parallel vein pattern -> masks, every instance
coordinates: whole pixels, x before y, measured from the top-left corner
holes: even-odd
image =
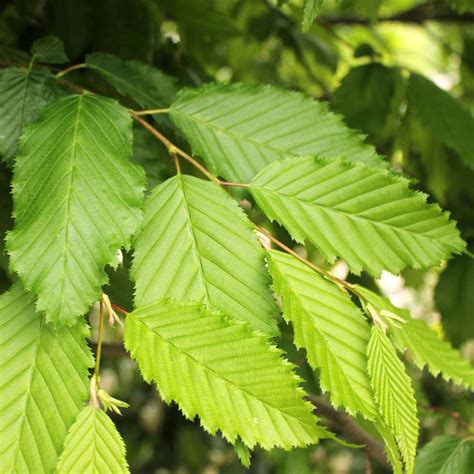
[[[130,236],[137,229],[141,215],[140,207],[145,179],[141,170],[129,162],[131,151],[131,120],[126,111],[112,100],[90,95],[73,95],[59,100],[47,108],[39,121],[29,127],[22,140],[13,178],[15,229],[8,235],[7,248],[10,254],[12,267],[21,277],[27,289],[38,294],[38,309],[46,312],[48,321],[73,323],[98,296],[101,287],[106,281],[104,266],[115,262],[118,248],[129,245]]]
[[[332,283],[290,255],[276,251],[270,251],[269,265],[276,292],[282,296],[285,320],[293,322],[296,346],[306,348],[309,363],[314,369],[320,368],[320,385],[323,390],[329,392],[332,404],[337,407],[342,405],[350,414],[360,413],[371,420],[378,414],[367,372],[367,347],[370,336],[370,328],[362,314],[346,295]]]
[[[65,440],[64,449],[58,462],[57,473],[62,474],[80,473],[85,474],[125,474],[129,472],[125,456],[125,445],[113,422],[103,410],[95,408],[89,405],[81,411],[71,428]]]
[[[52,330],[45,322],[44,317],[34,311],[34,298],[18,284],[0,298],[0,391],[2,400],[0,406],[0,473],[50,473],[54,469],[67,432],[88,396],[88,368],[92,366],[92,357],[86,341],[89,332],[83,322],[73,327]]]
[[[435,376],[439,374],[447,381],[451,380],[455,383],[474,390],[474,369],[468,361],[464,359],[459,351],[453,348],[449,342],[439,339],[435,331],[430,328],[424,321],[412,319],[408,311],[394,306],[387,298],[378,295],[363,287],[356,285],[358,293],[362,294],[385,319],[389,327],[389,334],[393,339],[396,346],[401,352],[409,351],[415,364],[421,369],[426,365],[429,371]],[[394,321],[384,315],[390,316],[391,314],[405,322]]]
[[[418,438],[418,424],[416,402],[410,378],[406,373],[404,365],[398,357],[388,337],[378,325],[373,325],[371,337],[368,348],[368,355],[369,359],[368,366],[371,381],[381,415],[394,434],[404,461],[408,473],[412,473]]]
[[[27,125],[37,119],[43,109],[56,98],[58,93],[54,77],[47,71],[30,71],[20,68],[10,68],[2,71],[0,79],[0,151],[5,162],[12,163],[17,151],[17,142]]]
[[[219,430],[229,442],[235,443],[238,436],[251,448],[259,443],[265,450],[277,446],[287,449],[317,442],[319,438],[331,436],[324,428],[318,426],[310,404],[303,400],[304,393],[298,385],[299,379],[293,371],[293,366],[283,357],[281,351],[269,343],[268,338],[251,331],[248,325],[224,317],[219,313],[209,310],[197,303],[180,303],[162,300],[155,304],[140,308],[127,316],[125,327],[125,346],[137,361],[146,381],[155,380],[161,395],[166,402],[176,401],[186,417],[192,419],[198,414],[201,419],[201,425],[212,434]]]
[[[251,191],[261,208],[269,218],[285,226],[296,241],[303,242],[307,237],[331,263],[339,256],[344,258],[351,270],[357,274],[364,268],[377,277],[384,269],[396,274],[406,267],[423,268],[431,266],[455,253],[461,252],[465,246],[453,221],[435,205],[426,203],[426,195],[410,190],[406,179],[382,170],[359,163],[348,163],[342,160],[326,160],[309,157],[302,157],[273,163],[260,172],[251,183]]]
[[[278,332],[275,317],[276,309],[269,286],[270,280],[265,268],[264,253],[244,212],[226,192],[214,184],[189,176],[180,175],[170,179],[156,188],[146,202],[144,223],[134,242],[135,249],[132,276],[136,283],[136,293],[135,302],[138,307],[151,303],[162,297],[170,297],[175,299],[200,301],[220,310],[231,317],[248,322],[255,328],[274,335]]]
[[[272,87],[234,84],[232,85],[208,85],[199,89],[187,90],[180,94],[172,105],[170,115],[175,124],[183,133],[197,155],[200,155],[214,172],[232,180],[247,182],[254,178],[255,174],[271,162],[290,156],[303,156],[311,154],[329,158],[342,156],[352,161],[360,161],[377,166],[383,166],[383,162],[371,146],[364,144],[362,137],[347,128],[339,117],[328,111],[326,105],[308,98],[300,94]]]

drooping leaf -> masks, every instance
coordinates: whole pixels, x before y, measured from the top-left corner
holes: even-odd
[[[339,87],[335,90],[332,100],[332,108],[337,112],[343,115],[348,126],[362,131],[371,135],[381,133],[389,118],[400,72],[394,68],[390,68],[375,62],[354,67],[343,79]]]
[[[343,258],[355,274],[364,269],[378,276],[384,269],[396,274],[405,267],[426,268],[438,263],[452,254],[461,252],[465,246],[455,225],[437,205],[426,204],[426,195],[409,190],[407,180],[388,171],[379,169],[360,163],[349,163],[342,160],[327,160],[308,157],[302,157],[283,160],[269,165],[256,176],[250,186],[251,191],[261,208],[269,218],[283,224],[297,242],[304,242],[305,238],[311,241],[331,263],[339,256]]]
[[[344,157],[352,161],[361,161],[376,166],[384,166],[383,162],[372,147],[365,144],[360,136],[346,127],[339,117],[328,111],[325,104],[305,97],[301,94],[267,86],[259,86],[235,84],[231,85],[210,85],[194,90],[189,89],[179,94],[171,107],[171,118],[192,146],[194,153],[201,156],[212,170],[228,179],[247,183],[263,168],[271,162],[290,156],[301,156],[312,154],[327,158]]]
[[[145,380],[156,382],[162,398],[166,402],[176,401],[186,417],[192,419],[199,414],[202,427],[212,434],[219,430],[229,442],[234,443],[239,436],[250,449],[259,443],[266,450],[278,445],[286,449],[318,442],[318,438],[331,436],[325,429],[317,425],[310,403],[303,400],[304,392],[298,386],[299,379],[293,371],[293,366],[283,358],[282,352],[270,343],[267,337],[251,331],[249,325],[229,319],[197,303],[160,300],[154,304],[141,308],[127,315],[125,326],[125,346],[138,363]]]
[[[390,429],[386,424],[381,418],[377,418],[374,423],[376,429],[384,444],[384,450],[387,457],[393,469],[394,474],[403,474],[403,465],[402,461],[395,437],[394,436]]]
[[[471,440],[464,440],[455,436],[443,435],[434,438],[420,450],[416,460],[414,474],[471,474],[474,463],[474,442]]]
[[[319,13],[324,0],[306,0],[304,8],[302,27],[302,31],[308,31]]]
[[[367,347],[370,336],[370,328],[364,317],[346,294],[341,291],[338,287],[292,256],[278,251],[270,251],[269,265],[274,284],[275,291],[282,296],[284,317],[287,321],[291,321],[294,328],[296,347],[305,347],[310,365],[315,369],[320,369],[320,385],[323,390],[329,392],[331,401],[334,406],[343,406],[350,414],[360,413],[372,420],[377,413],[372,390],[367,373]]]
[[[39,70],[30,70],[14,67],[3,71],[0,77],[0,150],[3,160],[10,164],[17,153],[17,143],[19,138],[23,133],[26,126],[37,119],[46,105],[57,98],[58,90],[54,81],[54,76],[47,71]]]
[[[102,285],[107,281],[104,265],[114,265],[118,248],[129,245],[130,237],[140,223],[144,178],[142,170],[129,162],[131,151],[131,120],[126,110],[112,100],[87,94],[68,96],[50,105],[44,112],[39,121],[30,126],[22,139],[14,173],[13,185],[15,228],[7,237],[7,248],[11,257],[11,266],[21,277],[27,289],[38,294],[37,308],[46,312],[47,321],[71,324],[97,299]]]
[[[64,449],[60,457],[57,468],[57,474],[70,474],[74,472],[85,474],[96,474],[103,473],[124,474],[129,472],[125,454],[125,445],[113,422],[104,411],[88,405],[79,414],[70,429],[64,443]]]
[[[180,175],[170,179],[155,189],[146,202],[144,221],[134,243],[134,257],[132,276],[136,284],[135,304],[139,307],[149,304],[162,297],[199,301],[218,309],[231,317],[249,322],[253,328],[272,334],[278,333],[275,317],[276,309],[269,287],[270,281],[265,269],[264,253],[248,219],[238,205],[224,190],[213,184],[190,176]]]
[[[175,79],[154,67],[138,61],[131,60],[125,61],[113,55],[104,53],[91,53],[86,58],[86,62],[87,66],[97,72],[115,87],[117,91],[133,100],[139,105],[144,108],[151,109],[164,107],[170,105],[176,93]]]
[[[408,94],[409,104],[423,125],[427,127],[436,138],[450,148],[459,153],[460,157],[467,166],[474,169],[474,136],[472,132],[474,128],[474,118],[471,112],[462,106],[460,102],[454,98],[447,92],[441,89],[432,82],[424,77],[416,74],[411,74],[408,84]]]
[[[53,473],[67,432],[88,396],[88,370],[92,363],[92,357],[86,341],[89,332],[83,321],[70,328],[51,329],[46,323],[44,316],[35,312],[33,295],[25,292],[18,283],[12,289],[0,297],[0,390],[2,400],[0,406],[0,472],[10,472]]]
[[[443,327],[448,339],[457,347],[467,340],[474,338],[474,293],[472,290],[474,287],[474,260],[467,256],[461,256],[449,262],[447,267],[442,273],[436,288],[435,297],[436,307],[441,313]]]
[[[407,311],[394,306],[385,298],[378,295],[363,287],[356,285],[357,291],[364,296],[381,315],[388,324],[389,328],[389,333],[393,338],[396,346],[402,352],[409,350],[415,364],[421,369],[426,365],[431,373],[436,377],[439,373],[447,381],[451,380],[455,383],[474,390],[474,369],[467,360],[463,359],[459,351],[452,348],[449,342],[439,339],[435,331],[428,327],[424,321],[412,319]]]
[[[398,445],[408,473],[412,472],[415,458],[418,438],[418,424],[416,402],[410,378],[406,373],[404,365],[399,359],[388,337],[378,325],[374,325],[368,347],[368,370],[381,416],[395,436]]]
[[[35,60],[39,62],[51,64],[62,64],[68,62],[68,58],[65,52],[63,43],[59,38],[53,35],[51,35],[39,39],[34,42],[31,49],[31,53]]]

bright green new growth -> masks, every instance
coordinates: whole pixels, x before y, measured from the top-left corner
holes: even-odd
[[[317,419],[312,413],[312,405],[303,399],[304,392],[298,385],[300,380],[293,371],[293,366],[283,356],[282,352],[270,343],[267,337],[252,331],[247,324],[228,319],[221,314],[196,303],[162,300],[156,303],[139,309],[127,315],[125,325],[125,344],[127,349],[136,360],[146,381],[155,381],[161,396],[166,403],[177,402],[184,415],[192,420],[198,414],[203,427],[213,435],[218,429],[229,442],[235,443],[238,436],[251,449],[257,444],[268,450],[274,447],[290,448],[316,443],[318,439],[331,436],[325,429],[317,425]]]
[[[416,404],[414,393],[409,376],[407,375],[403,364],[398,357],[387,335],[376,323],[372,328],[371,338],[367,349],[368,359],[368,368],[371,382],[377,402],[380,414],[395,436],[398,445],[405,464],[407,473],[412,473],[418,439],[418,422]]]
[[[46,324],[43,316],[34,311],[34,297],[22,289],[21,285],[17,284],[0,298],[0,391],[1,395],[0,414],[0,469],[2,473],[13,472],[50,473],[54,469],[68,429],[81,409],[88,395],[88,370],[92,363],[92,356],[86,340],[90,333],[83,321],[72,327],[52,328]]]
[[[8,235],[7,246],[11,259],[11,267],[21,276],[26,288],[38,295],[37,308],[46,312],[46,320],[72,325],[98,297],[101,287],[108,280],[103,267],[115,264],[117,250],[130,244],[130,236],[138,227],[141,216],[140,208],[144,183],[143,171],[129,162],[131,151],[131,120],[126,111],[113,100],[91,95],[72,95],[59,100],[48,107],[37,122],[29,127],[22,138],[14,170],[13,187],[15,227]]]
[[[344,125],[340,117],[328,111],[325,104],[309,99],[301,94],[267,86],[254,86],[239,84],[230,85],[210,85],[197,89],[188,89],[180,93],[172,105],[170,114],[173,121],[190,143],[195,154],[201,156],[212,170],[228,179],[247,183],[263,168],[271,162],[291,156],[295,157],[312,154],[329,158],[344,157],[353,162],[363,162],[376,166],[384,166],[383,162],[372,147],[363,143],[362,138]]]
[[[454,436],[443,435],[435,438],[420,450],[416,460],[414,474],[472,474],[472,470],[474,463],[474,441],[468,439],[464,440]]]
[[[60,457],[57,468],[57,474],[69,474],[77,472],[83,474],[125,474],[130,472],[125,457],[125,445],[120,435],[112,421],[104,411],[89,405],[83,409],[70,429],[64,443],[64,449]]]
[[[270,251],[269,266],[273,278],[275,291],[283,297],[283,314],[287,322],[291,321],[294,328],[296,346],[306,348],[309,363],[315,369],[320,369],[320,384],[323,391],[329,392],[331,403],[337,407],[342,405],[350,414],[360,413],[370,419],[376,418],[377,412],[367,371],[367,347],[370,336],[370,328],[364,317],[346,294],[338,287],[292,256],[278,251]]]
[[[236,202],[222,189],[212,183],[189,176],[178,175],[157,187],[146,201],[144,222],[134,242],[134,257],[132,276],[136,283],[135,303],[137,307],[152,303],[159,298],[167,297],[183,300],[200,301],[235,319],[246,321],[254,328],[273,335],[278,333],[275,317],[276,309],[269,287],[269,278],[265,268],[264,253],[248,219]]]
[[[26,126],[37,119],[44,108],[58,96],[58,89],[53,76],[49,71],[24,69],[14,67],[2,71],[0,78],[0,151],[3,160],[11,165],[17,152],[17,143],[19,138],[23,133]]]
[[[384,170],[358,163],[349,163],[342,160],[327,160],[310,157],[288,159],[271,164],[259,173],[252,182],[250,189],[260,207],[271,220],[275,220],[286,227],[295,241],[302,243],[306,239],[312,242],[331,263],[341,256],[353,272],[358,274],[364,269],[377,277],[384,269],[396,274],[406,267],[425,268],[438,263],[452,254],[460,252],[466,247],[453,221],[436,205],[426,203],[426,195],[410,190],[406,179]]]
[[[304,32],[308,31],[319,13],[324,0],[306,0],[304,9],[302,25],[302,29]]]
[[[415,364],[422,370],[425,365],[434,376],[441,374],[444,379],[474,390],[474,369],[468,361],[463,359],[459,351],[453,349],[450,343],[439,339],[435,331],[428,327],[424,321],[412,319],[408,311],[395,307],[385,298],[378,295],[363,287],[356,285],[357,292],[363,295],[380,314],[388,326],[388,331],[398,349],[402,352],[409,351]]]

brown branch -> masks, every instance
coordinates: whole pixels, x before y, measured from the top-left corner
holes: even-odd
[[[329,427],[335,431],[342,432],[352,443],[364,445],[363,451],[373,460],[389,470],[390,468],[387,458],[385,454],[383,444],[378,440],[372,437],[360,427],[357,424],[349,415],[332,407],[325,397],[313,395],[309,395],[309,399],[315,405],[318,414],[326,419],[329,423]]]

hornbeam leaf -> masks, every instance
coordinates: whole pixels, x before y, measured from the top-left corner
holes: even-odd
[[[85,474],[97,474],[101,473],[120,474],[128,473],[129,471],[125,455],[125,445],[113,422],[104,411],[89,405],[80,412],[70,430],[65,440],[64,449],[60,457],[57,468],[57,474],[69,474],[75,472]]]
[[[455,436],[442,435],[434,438],[420,450],[415,463],[415,474],[472,474],[472,469],[474,465],[474,442],[468,439],[464,440]]]
[[[221,311],[230,316],[250,323],[254,329],[258,329],[270,334],[278,333],[275,317],[276,309],[269,286],[270,280],[265,268],[264,254],[250,223],[242,210],[224,190],[213,184],[190,176],[178,175],[157,187],[146,201],[144,221],[134,243],[134,257],[132,276],[136,283],[135,304],[139,307],[149,304],[163,297],[200,301]]]
[[[342,160],[327,160],[310,157],[288,159],[271,164],[259,173],[252,182],[250,188],[258,204],[268,217],[284,225],[296,241],[301,242],[308,238],[330,262],[334,262],[337,256],[344,258],[353,273],[359,273],[364,268],[377,277],[384,269],[396,274],[405,267],[423,268],[431,266],[455,253],[460,252],[466,247],[453,221],[436,205],[426,203],[426,195],[409,190],[407,180],[389,172],[359,163],[349,163]]]
[[[127,315],[125,326],[125,346],[137,362],[146,381],[154,380],[164,401],[168,403],[175,400],[187,418],[192,419],[198,414],[201,419],[201,425],[213,435],[219,429],[228,441],[235,444],[238,437],[251,449],[258,443],[266,450],[276,446],[286,449],[316,443],[321,438],[332,436],[325,429],[317,425],[311,404],[303,399],[304,393],[298,385],[299,379],[294,372],[292,364],[282,357],[282,352],[270,343],[267,337],[252,331],[247,324],[232,320],[197,303],[188,302],[179,303],[168,300],[160,300],[154,304],[140,308]]]
[[[100,289],[107,279],[103,266],[116,263],[116,252],[120,247],[129,245],[130,236],[137,229],[141,216],[140,207],[143,193],[144,177],[142,170],[129,162],[131,151],[131,120],[126,110],[112,100],[87,94],[67,96],[50,105],[43,113],[40,120],[30,126],[22,139],[14,171],[13,186],[15,228],[7,237],[7,248],[11,257],[11,266],[21,277],[27,289],[38,294],[37,308],[46,312],[47,320],[71,324],[80,316],[99,295]]]
[[[344,125],[340,117],[329,112],[325,104],[305,97],[301,94],[267,86],[234,85],[210,85],[180,93],[171,107],[171,118],[192,146],[194,153],[201,156],[214,172],[232,180],[247,182],[253,178],[255,174],[271,162],[290,156],[300,156],[312,154],[329,158],[342,156],[352,161],[360,161],[377,166],[384,166],[383,162],[372,147],[364,144],[362,138]]]
[[[308,31],[319,13],[324,0],[306,0],[303,16],[302,27],[302,31]]]
[[[167,106],[171,103],[176,93],[175,80],[158,69],[141,62],[132,60],[125,61],[113,55],[104,53],[93,53],[86,56],[86,62],[87,66],[97,72],[115,87],[118,92],[130,98],[142,107],[150,109]]]
[[[0,297],[0,391],[2,400],[0,406],[0,473],[14,472],[49,473],[54,470],[68,429],[81,409],[88,395],[88,369],[93,363],[91,353],[86,341],[89,332],[84,322],[69,328],[57,328],[53,330],[46,324],[44,316],[35,312],[33,295],[27,292],[17,283],[12,289]]]
[[[436,377],[439,373],[447,381],[451,380],[455,383],[474,390],[474,369],[467,360],[463,359],[459,351],[453,349],[450,343],[439,339],[435,331],[430,328],[424,321],[411,318],[408,311],[393,306],[388,299],[380,296],[363,287],[356,285],[357,291],[364,296],[383,317],[389,328],[388,332],[393,338],[395,344],[401,352],[409,351],[413,358],[414,363],[421,369],[426,365],[431,373]],[[395,315],[399,319],[394,319],[391,315]]]
[[[374,425],[384,444],[384,450],[388,460],[392,466],[394,474],[403,474],[403,466],[402,461],[396,440],[390,429],[380,417],[375,420]]]
[[[419,429],[417,415],[416,402],[410,378],[406,373],[404,365],[397,356],[396,352],[388,337],[378,325],[373,325],[368,349],[368,370],[381,416],[395,436],[398,445],[408,473],[412,473],[416,451]]]
[[[39,39],[34,42],[31,49],[31,53],[36,60],[43,63],[58,64],[62,64],[68,61],[68,58],[65,52],[63,43],[59,38],[53,35],[51,35]]]
[[[330,393],[332,405],[345,407],[349,413],[354,415],[359,412],[369,419],[373,419],[377,414],[373,393],[367,373],[367,347],[370,336],[370,328],[362,314],[345,293],[332,283],[292,256],[278,251],[271,251],[268,263],[276,292],[282,296],[284,317],[287,321],[291,321],[294,328],[296,346],[306,348],[309,363],[315,369],[320,368],[320,384],[322,389]]]
[[[26,69],[13,67],[3,71],[0,77],[0,150],[3,160],[11,164],[17,152],[17,142],[27,125],[37,119],[44,108],[58,96],[58,91],[53,75],[47,71],[35,70],[30,71]]]

